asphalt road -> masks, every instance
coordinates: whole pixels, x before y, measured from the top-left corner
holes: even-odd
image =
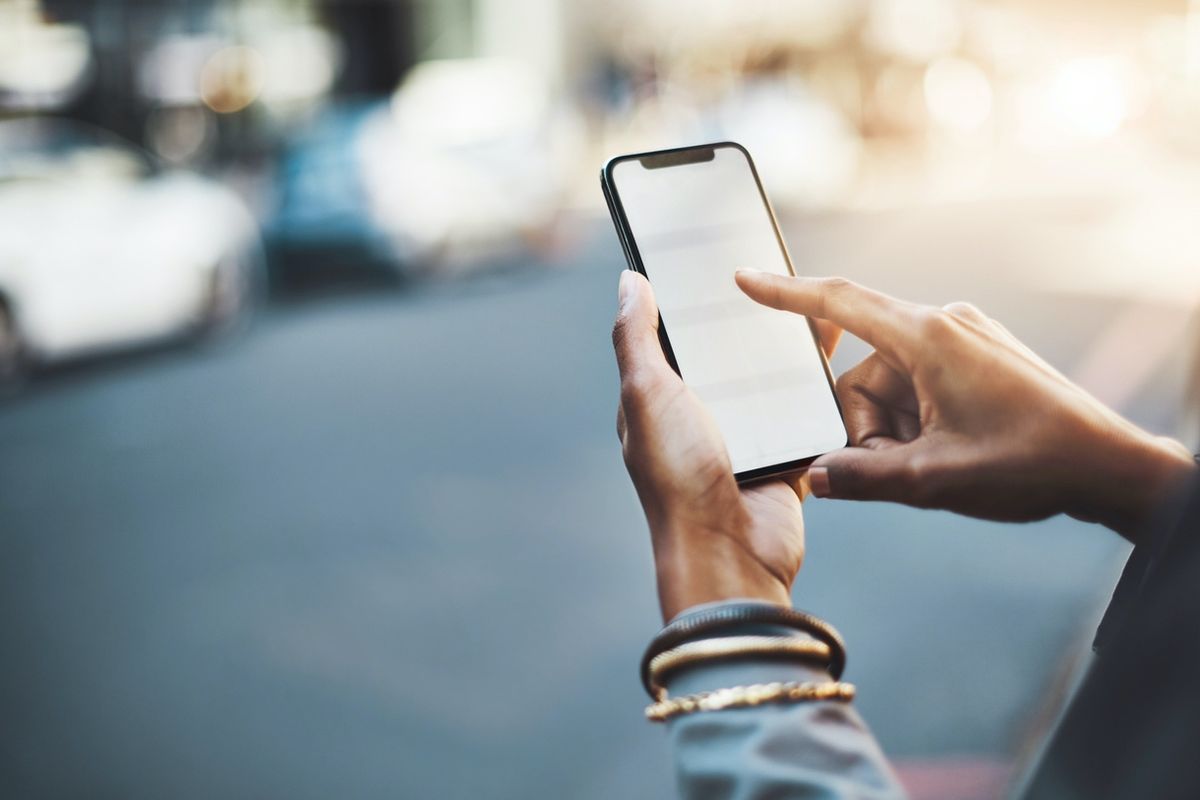
[[[0,778],[6,796],[214,797],[663,798],[673,781],[662,731],[643,722],[634,664],[657,619],[649,552],[639,507],[624,474],[614,434],[615,373],[608,343],[619,255],[608,232],[598,227],[560,265],[474,281],[352,295],[271,309],[246,338],[219,349],[171,351],[52,376],[0,410]],[[860,708],[889,751],[901,759],[1006,758],[1021,745],[1065,656],[1084,645],[1125,552],[1114,535],[1066,519],[1006,527],[892,506],[813,501],[808,510],[810,556],[798,584],[796,602],[838,624],[850,644],[849,678],[860,686]],[[854,227],[826,221],[792,231],[796,259],[940,303],[963,295],[982,304],[1067,371],[1082,360],[1121,302],[1034,294],[985,269],[884,269]],[[1163,427],[1173,411],[1160,392],[1130,394],[1135,418]]]

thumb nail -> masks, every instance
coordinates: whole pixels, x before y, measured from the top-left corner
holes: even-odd
[[[633,277],[634,273],[627,269],[622,271],[619,281],[618,296],[619,309],[624,311],[633,295],[634,288]]]
[[[830,482],[827,468],[823,467],[811,467],[808,472],[809,483],[812,494],[818,497],[827,497],[831,494],[830,487]]]

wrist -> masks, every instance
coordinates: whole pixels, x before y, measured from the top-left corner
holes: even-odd
[[[1182,493],[1197,473],[1197,464],[1193,455],[1180,443],[1169,438],[1152,435],[1139,430],[1133,434],[1121,438],[1109,456],[1104,459],[1105,467],[1103,478],[1097,487],[1093,513],[1080,515],[1105,525],[1137,545],[1178,495]]]
[[[659,599],[664,621],[671,619],[684,610],[698,604],[734,599],[751,599],[787,606],[791,604],[791,586],[752,555],[740,542],[737,533],[700,528],[675,529],[654,537],[655,562]]]

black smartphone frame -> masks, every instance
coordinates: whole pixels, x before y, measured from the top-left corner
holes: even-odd
[[[613,170],[617,164],[628,161],[642,161],[644,168],[654,169],[713,160],[717,149],[732,148],[741,152],[748,164],[760,197],[771,221],[776,238],[790,275],[796,275],[792,260],[783,237],[775,212],[764,189],[753,159],[745,147],[731,140],[711,143],[621,155],[610,159],[602,168],[600,176],[601,186],[629,268],[649,278],[640,255],[621,200],[613,179]],[[822,454],[816,454],[805,458],[735,473],[735,481],[742,484],[775,478],[800,471]],[[827,379],[831,395],[844,425],[844,412],[836,392],[835,379],[812,319],[806,318]],[[660,313],[659,322],[659,339],[669,363],[676,373],[683,377],[670,343],[669,337]],[[643,163],[648,160],[658,162],[653,167]]]

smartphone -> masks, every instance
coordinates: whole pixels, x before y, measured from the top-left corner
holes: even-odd
[[[827,360],[808,318],[758,305],[737,288],[733,274],[741,267],[789,275],[795,272],[776,219],[749,153],[737,143],[724,142],[619,156],[610,160],[601,171],[602,187],[629,266],[645,275],[654,287],[660,313],[660,336],[667,359],[713,415],[724,438],[737,481],[747,482],[797,471],[823,453],[845,446],[848,438]]]

